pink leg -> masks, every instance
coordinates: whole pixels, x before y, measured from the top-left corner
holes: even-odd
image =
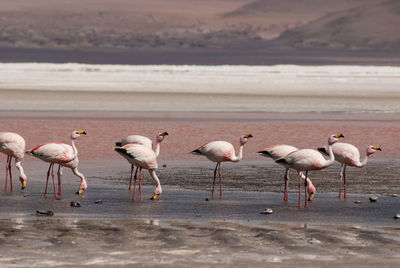
[[[216,174],[219,163],[217,163],[217,164],[214,171],[214,178],[213,183],[212,190],[211,194],[213,198],[214,196],[215,191],[214,193],[215,186]]]
[[[284,198],[283,200],[286,201],[288,201],[288,190],[289,174],[289,169],[286,169],[285,176],[285,183]]]
[[[6,175],[5,188],[5,192],[7,192],[8,179],[9,169],[9,162],[10,156],[7,155],[6,170]]]
[[[50,172],[51,168],[53,164],[50,164],[47,174],[46,186],[45,188],[44,197],[47,198],[48,181],[49,180]]]
[[[344,190],[344,199],[347,199],[348,197],[346,193],[346,165],[344,165],[343,174]]]
[[[142,201],[142,168],[140,168],[139,173],[139,187],[140,197],[140,201]]]
[[[340,177],[339,190],[339,194],[338,198],[341,199],[342,186],[343,176],[344,166],[346,165],[342,164],[341,166],[340,173]]]
[[[131,191],[131,186],[133,175],[133,171],[134,167],[135,166],[131,165],[131,171],[130,178],[129,189],[128,187],[129,191]]]
[[[62,182],[62,167],[63,166],[59,165],[57,173],[58,177],[58,195],[61,196],[62,194],[62,187],[61,189]]]
[[[55,178],[54,173],[54,163],[52,166],[51,172],[53,183],[53,191],[55,199],[57,197],[56,192]]]
[[[299,188],[299,197],[298,204],[298,208],[301,208],[301,176],[299,173],[299,180],[298,184]]]
[[[222,189],[222,177],[220,165],[222,164],[219,163],[218,167],[219,175],[220,189],[220,198],[224,197],[223,196]]]
[[[137,166],[134,178],[134,187],[133,200],[135,200],[136,187],[137,177],[138,168]]]
[[[10,192],[13,192],[12,176],[11,167],[12,157],[10,157],[9,162],[9,166],[8,171],[9,169],[10,183]]]
[[[305,180],[304,188],[305,190],[305,203],[304,207],[307,208],[307,179],[306,179]],[[308,171],[306,171],[305,176],[307,178],[308,176]]]

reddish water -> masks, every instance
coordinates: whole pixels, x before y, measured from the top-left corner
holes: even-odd
[[[383,152],[377,152],[374,158],[379,159],[386,159],[399,158],[400,142],[400,121],[396,115],[378,114],[369,115],[365,114],[358,115],[338,114],[303,114],[223,113],[126,113],[78,112],[74,113],[50,112],[0,112],[0,119],[1,131],[8,131],[17,132],[25,138],[28,149],[43,143],[55,141],[69,143],[69,135],[73,130],[84,129],[88,134],[77,141],[80,159],[103,160],[121,159],[119,155],[113,151],[114,142],[130,134],[140,134],[150,137],[154,142],[156,133],[160,131],[168,131],[170,135],[164,140],[161,148],[162,152],[161,157],[165,160],[190,160],[195,161],[199,157],[189,154],[192,150],[209,141],[218,140],[225,140],[234,144],[238,149],[239,137],[244,134],[251,133],[254,137],[245,145],[244,156],[247,160],[260,159],[255,151],[274,144],[289,144],[301,148],[314,148],[325,145],[330,134],[340,132],[345,136],[344,142],[352,143],[364,152],[366,145],[377,145],[383,147]]]

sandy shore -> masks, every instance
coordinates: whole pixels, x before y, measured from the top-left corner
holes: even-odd
[[[307,114],[235,113],[111,112],[11,112],[1,111],[0,115],[2,128],[22,134],[26,139],[28,148],[50,140],[68,142],[68,136],[72,129],[85,129],[89,135],[78,140],[81,173],[85,174],[89,187],[82,197],[74,195],[80,181],[67,169],[64,174],[62,199],[56,200],[51,196],[44,200],[43,193],[47,164],[27,156],[23,163],[28,177],[28,187],[23,191],[17,189],[12,193],[0,193],[0,265],[7,267],[69,267],[80,265],[91,267],[118,267],[134,265],[145,267],[161,264],[167,267],[184,267],[196,265],[202,267],[218,267],[258,265],[273,267],[284,267],[288,266],[307,267],[316,262],[327,267],[342,265],[349,267],[396,267],[400,258],[398,221],[392,219],[399,209],[399,197],[392,197],[400,192],[397,178],[400,170],[397,152],[400,123],[396,114],[343,114],[329,113]],[[283,169],[274,163],[257,155],[256,151],[272,144],[285,143],[314,148],[326,143],[326,136],[339,130],[345,134],[345,141],[353,143],[361,148],[370,144],[382,145],[383,152],[376,154],[364,169],[348,168],[348,189],[350,198],[346,201],[337,199],[338,163],[323,171],[309,174],[317,189],[317,196],[307,209],[297,209],[297,178],[292,171],[288,204],[282,201]],[[149,199],[154,188],[151,178],[144,172],[144,200],[133,202],[128,188],[129,164],[112,151],[113,142],[131,133],[139,133],[152,137],[160,130],[167,130],[170,134],[162,145],[158,172],[164,191],[160,199],[154,202]],[[239,136],[250,131],[255,137],[245,146],[243,162],[222,164],[224,199],[209,199],[214,165],[206,159],[188,154],[193,149],[208,140],[223,139],[236,144]],[[53,210],[54,217],[36,216],[35,210]],[[370,203],[368,199],[371,194],[379,196],[378,203]],[[259,214],[268,206],[275,212],[270,215]],[[82,208],[70,207],[70,201],[80,201]],[[103,204],[95,204],[95,200],[102,200]],[[2,178],[0,189],[4,187]]]

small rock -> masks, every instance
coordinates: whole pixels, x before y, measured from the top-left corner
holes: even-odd
[[[355,204],[361,204],[363,203],[359,200],[354,201]]]
[[[102,200],[97,200],[96,199],[95,204],[102,204]]]
[[[37,216],[54,216],[54,212],[50,210],[46,211],[43,211],[37,210],[36,213]]]
[[[270,208],[267,208],[263,211],[259,213],[262,214],[272,214],[273,212],[274,211]]]
[[[165,164],[164,163],[162,167],[164,167],[164,168],[168,166]]]
[[[321,244],[321,241],[317,239],[313,238],[312,238],[308,240],[308,243],[313,244]]]
[[[399,213],[395,215],[394,218],[395,220],[399,220],[400,218],[400,213]]]
[[[205,201],[210,201],[210,199],[209,198],[205,198]]]
[[[390,195],[393,197],[397,197],[399,195],[395,194]]]
[[[80,202],[76,201],[71,201],[70,206],[73,207],[81,207],[81,206]]]
[[[370,196],[369,198],[370,202],[377,202],[378,198],[378,196]]]
[[[201,217],[201,214],[196,214],[196,217]]]

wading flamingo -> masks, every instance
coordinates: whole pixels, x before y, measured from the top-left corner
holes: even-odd
[[[298,172],[299,176],[299,198],[298,207],[301,208],[301,188],[302,172],[305,171],[305,177],[308,177],[308,171],[315,170],[319,170],[328,167],[333,164],[335,159],[332,150],[332,145],[337,142],[338,142],[339,138],[344,138],[343,134],[339,133],[335,135],[331,135],[328,140],[328,147],[329,159],[325,159],[322,154],[318,151],[313,149],[301,149],[288,154],[288,155],[283,158],[276,161],[278,163],[285,164],[290,168],[294,169]],[[307,207],[307,193],[305,188],[305,207]],[[307,184],[304,186],[307,187]]]
[[[283,158],[290,153],[299,150],[295,147],[290,145],[279,144],[281,145],[274,145],[259,151],[258,152],[260,155],[271,158],[275,161],[279,159]],[[284,180],[285,179],[284,201],[288,201],[289,173],[289,166],[283,163],[278,163],[281,165],[285,167],[286,168]],[[316,191],[315,187],[314,186],[309,178],[305,178],[305,177],[302,173],[302,179],[306,179],[307,191],[309,196],[308,199],[310,201],[312,200]]]
[[[118,142],[114,142],[117,147],[121,147],[127,144],[140,144],[151,149],[152,149],[152,140],[144,136],[138,135],[131,135]],[[161,142],[168,133],[166,132],[162,132],[157,134],[156,139],[157,142],[155,151],[156,157],[158,157],[160,152],[160,144]],[[129,191],[131,191],[131,187],[133,174],[134,165],[132,163],[131,166],[131,173],[129,187]],[[135,185],[137,178],[137,173],[139,168],[137,165],[134,177]],[[139,176],[141,176],[142,169],[140,169],[139,174],[140,172]]]
[[[26,182],[27,178],[25,174],[22,166],[21,161],[24,156],[25,150],[25,140],[19,135],[15,133],[9,132],[0,132],[0,152],[1,152],[7,155],[6,174],[5,188],[5,192],[7,192],[8,174],[10,178],[10,191],[13,191],[12,178],[11,166],[12,158],[15,158],[15,165],[19,172],[19,178],[22,186],[21,189],[24,189],[26,186]]]
[[[46,162],[50,163],[50,165],[47,174],[46,186],[44,194],[44,197],[47,197],[47,193],[49,176],[51,171],[53,181],[53,185],[54,197],[57,198],[54,177],[54,172],[53,168],[54,164],[59,164],[58,171],[58,194],[62,196],[61,182],[62,184],[62,171],[63,167],[67,167],[71,169],[74,174],[81,179],[81,182],[78,191],[75,193],[81,195],[83,191],[87,189],[87,184],[84,175],[79,172],[77,168],[78,164],[78,152],[74,141],[82,135],[86,135],[86,132],[82,130],[78,131],[73,131],[71,135],[71,142],[72,146],[67,144],[61,143],[48,143],[40,145],[26,152],[27,153]]]
[[[157,184],[154,194],[151,199],[155,201],[162,192],[162,188],[159,179],[154,171],[158,168],[157,158],[156,154],[152,149],[140,144],[127,144],[121,147],[116,147],[115,150],[116,151],[125,158],[127,159],[132,166],[136,166],[140,168],[140,170],[144,168],[148,170],[150,175]],[[142,179],[141,172],[139,172],[139,184],[140,200],[142,200]],[[136,184],[136,179],[135,177],[134,186],[133,200],[135,200]],[[159,137],[163,138],[159,141],[161,142],[165,135]]]
[[[214,192],[216,176],[217,168],[218,168],[220,187],[220,197],[222,198],[223,194],[222,193],[222,176],[220,167],[222,162],[228,161],[233,162],[238,162],[242,159],[243,155],[243,146],[247,143],[248,139],[254,137],[250,134],[246,134],[240,138],[240,142],[239,153],[237,157],[235,154],[235,150],[232,144],[225,141],[215,141],[207,143],[192,151],[193,154],[198,155],[203,155],[207,157],[211,161],[217,163],[214,172],[214,177],[211,195],[214,196]]]
[[[341,199],[342,186],[344,191],[344,199],[347,199],[348,197],[346,193],[346,165],[360,168],[365,166],[369,157],[377,151],[377,150],[382,151],[382,149],[378,146],[371,146],[367,147],[366,151],[366,155],[361,160],[359,151],[354,145],[347,143],[339,143],[339,142],[332,145],[332,150],[336,161],[341,163],[340,175],[339,184],[339,193],[338,198]],[[317,149],[324,154],[328,154],[328,147],[322,147]]]

